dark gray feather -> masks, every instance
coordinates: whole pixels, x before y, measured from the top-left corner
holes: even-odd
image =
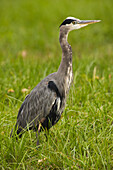
[[[58,121],[54,119],[59,119],[58,113],[60,115],[59,108],[59,96],[60,98],[60,104],[61,102],[61,96],[56,84],[52,81],[49,81],[52,75],[50,75],[38,84],[31,92],[26,98],[22,105],[20,109],[17,117],[17,121],[18,131],[17,133],[20,133],[21,130],[24,129],[29,125],[29,127],[34,129],[38,126],[40,121],[44,118],[45,118],[47,122],[49,117],[50,120],[52,120],[52,125],[55,124],[55,120],[56,122]],[[44,122],[44,126],[45,128],[45,124]],[[52,82],[52,84],[50,83]],[[50,87],[51,85],[51,89]],[[53,88],[54,86],[54,90]],[[52,117],[54,118],[51,118]]]

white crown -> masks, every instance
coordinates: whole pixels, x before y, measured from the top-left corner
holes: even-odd
[[[79,19],[72,17],[68,17],[65,19],[77,20]]]

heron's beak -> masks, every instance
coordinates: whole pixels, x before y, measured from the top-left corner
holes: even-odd
[[[86,25],[96,23],[102,21],[100,20],[80,20],[78,24],[83,25],[85,25],[88,24]]]

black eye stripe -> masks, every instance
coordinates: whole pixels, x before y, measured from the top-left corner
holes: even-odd
[[[74,21],[77,21],[72,19],[67,19],[65,20],[64,20],[62,24],[61,23],[60,27],[63,25],[69,24]]]

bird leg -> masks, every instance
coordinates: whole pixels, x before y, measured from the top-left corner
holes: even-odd
[[[37,143],[37,147],[39,144],[39,138],[41,126],[41,123],[39,123],[38,130],[38,135],[36,131],[36,133]]]
[[[39,144],[39,137],[40,133],[38,130],[38,135],[36,131],[36,135],[37,141],[37,147]]]
[[[44,134],[46,138],[46,143],[48,139],[48,138],[46,133]]]
[[[45,132],[45,134],[44,134],[46,138],[46,143],[48,140],[49,130],[46,129]]]

